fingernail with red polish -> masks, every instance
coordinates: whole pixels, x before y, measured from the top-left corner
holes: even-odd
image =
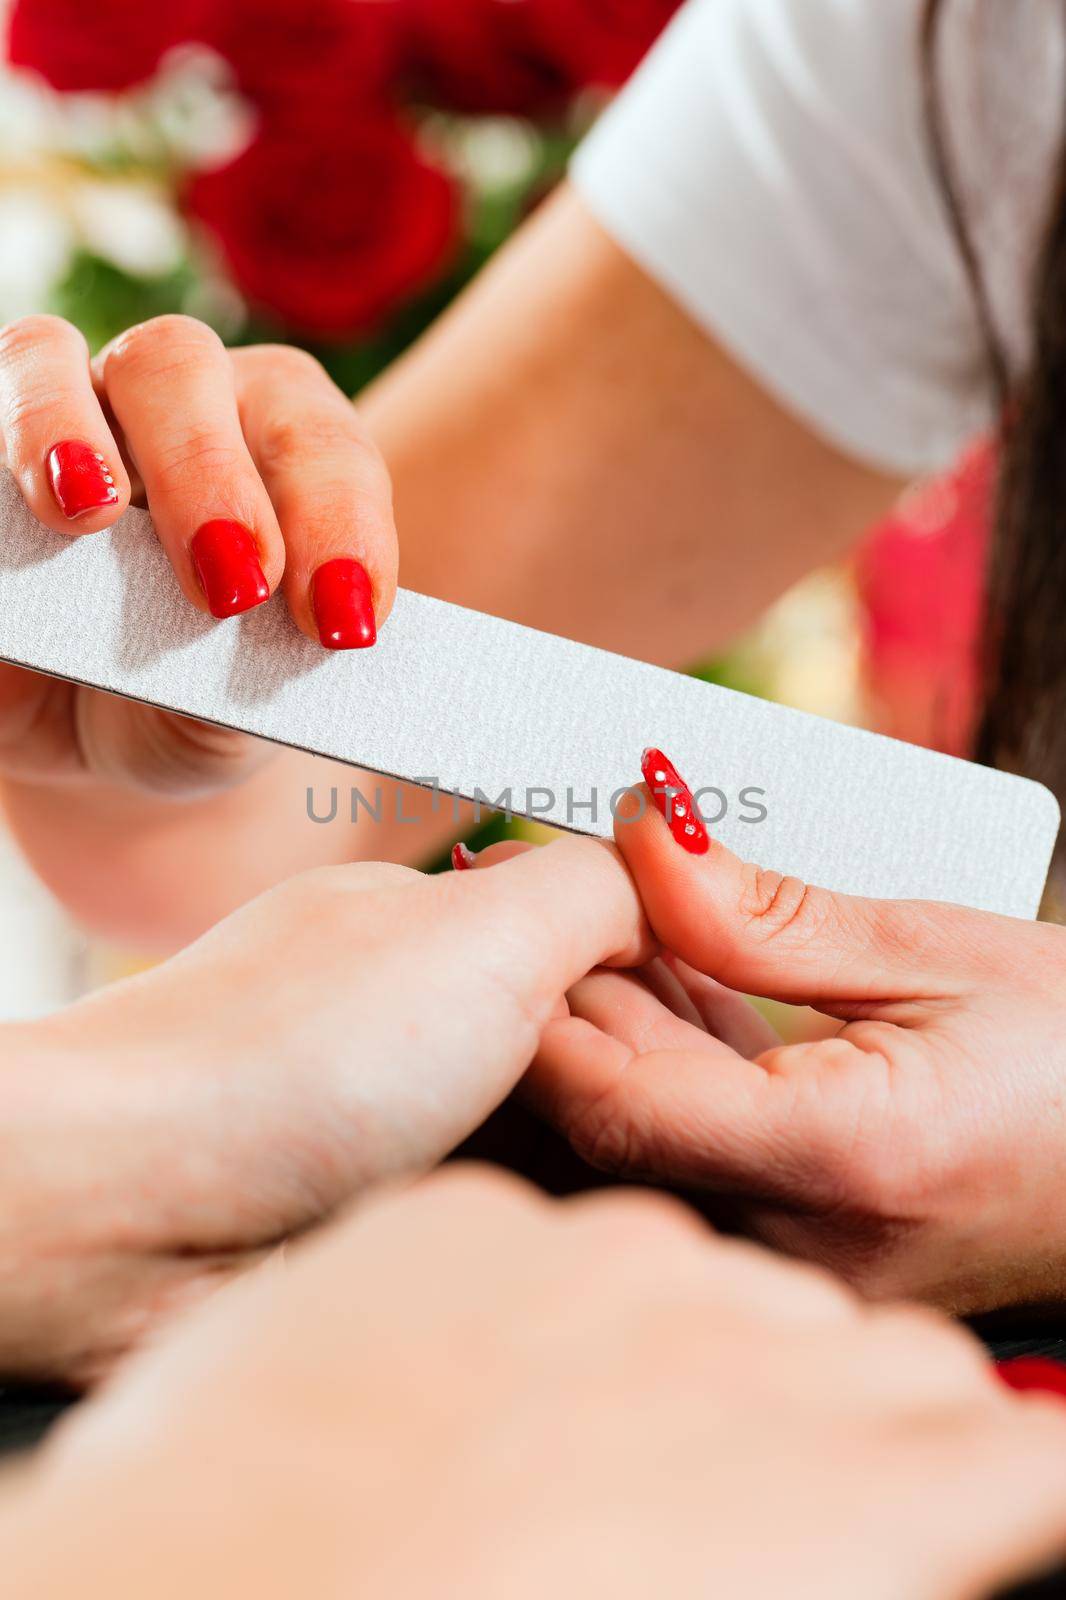
[[[1035,1392],[1052,1393],[1066,1401],[1066,1366],[1056,1361],[1040,1357],[1020,1357],[998,1363],[997,1370],[1000,1379],[1009,1387],[1020,1392]]]
[[[241,523],[228,519],[216,519],[202,525],[191,542],[190,551],[195,569],[212,614],[217,618],[225,618],[245,612],[266,601],[270,593],[260,562],[257,546],[251,531]]]
[[[326,649],[337,650],[365,649],[375,645],[377,635],[371,584],[367,571],[358,560],[342,558],[325,563],[315,571],[312,582],[312,603],[321,643]]]
[[[642,776],[652,795],[657,808],[666,820],[675,839],[689,854],[702,855],[709,850],[709,835],[696,807],[691,793],[673,765],[660,750],[652,748],[644,751],[641,763]]]
[[[458,871],[470,870],[474,867],[477,857],[463,841],[454,845],[451,858],[453,870]]]
[[[103,455],[84,441],[71,440],[58,442],[48,452],[46,464],[52,492],[64,516],[70,520],[117,503],[119,497],[112,474]]]

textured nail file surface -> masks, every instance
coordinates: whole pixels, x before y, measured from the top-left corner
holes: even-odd
[[[373,650],[330,654],[296,632],[280,597],[237,621],[217,622],[194,611],[183,597],[144,512],[129,512],[111,532],[69,541],[41,529],[25,508],[9,475],[0,472],[0,657],[374,770],[475,798],[511,793],[513,808],[580,831],[609,834],[611,795],[637,781],[643,746],[666,750],[693,789],[712,788],[701,803],[712,832],[746,858],[851,893],[948,900],[1028,918],[1037,911],[1060,819],[1054,798],[1037,784],[911,747],[404,591]]]

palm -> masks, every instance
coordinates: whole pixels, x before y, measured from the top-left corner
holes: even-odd
[[[1006,1086],[985,1036],[1023,1038],[1023,1017],[998,1014],[1009,1001],[986,995],[982,1008],[943,1014],[937,1009],[845,1023],[831,1038],[785,1046],[747,1001],[670,958],[638,973],[595,972],[570,994],[570,1015],[546,1029],[534,1082],[543,1107],[591,1164],[733,1199],[744,1230],[793,1254],[825,1262],[874,1294],[933,1298],[963,1312],[1018,1298],[1018,1271],[1041,1273],[1050,1257],[1038,1196],[1060,1190],[1066,1178],[1066,1118],[1048,1119],[1051,1040],[1018,1048]],[[987,1246],[979,1291],[968,1279],[973,1236],[995,1212],[1005,1185],[1012,1196],[1012,1228]],[[974,1104],[992,1107],[997,1113],[974,1120]]]

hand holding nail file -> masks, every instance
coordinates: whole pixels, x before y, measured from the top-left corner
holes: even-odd
[[[110,531],[70,542],[42,529],[27,511],[9,474],[0,477],[0,658],[379,772],[485,801],[586,833],[610,834],[612,796],[633,783],[635,753],[652,744],[675,759],[714,835],[744,857],[847,893],[946,900],[1024,917],[1036,915],[1059,823],[1057,802],[1039,785],[830,722],[405,591],[373,650],[327,653],[298,633],[279,600],[223,623],[197,613],[182,597],[145,512],[131,511]],[[346,826],[347,796],[333,826]]]

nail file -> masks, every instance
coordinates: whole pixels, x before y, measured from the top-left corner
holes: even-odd
[[[402,590],[373,650],[328,654],[296,631],[280,597],[239,619],[219,623],[194,611],[181,594],[146,513],[132,510],[109,532],[68,541],[41,528],[26,509],[9,473],[0,477],[0,658],[387,775],[487,802],[580,832],[610,834],[612,797],[637,780],[643,746],[665,749],[694,790],[714,835],[745,857],[816,883],[853,893],[950,901],[1022,917],[1037,913],[1060,820],[1055,798],[1035,784]],[[373,781],[352,776],[363,798],[374,806]]]

